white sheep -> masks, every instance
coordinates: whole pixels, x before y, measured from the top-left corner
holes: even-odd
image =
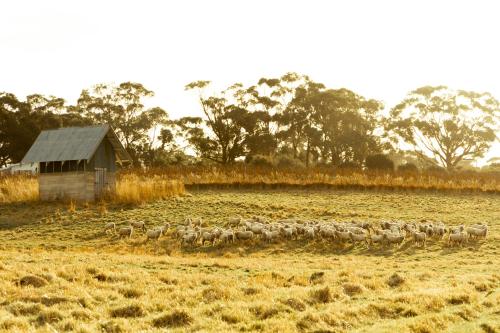
[[[467,235],[471,238],[477,238],[481,237],[486,238],[487,233],[488,229],[486,228],[481,228],[470,227],[466,228],[466,230]]]
[[[206,232],[202,232],[200,237],[201,241],[201,243],[203,246],[206,241],[211,242],[213,246],[218,238],[216,233],[212,232],[210,232],[204,231]]]
[[[134,221],[130,223],[132,227],[137,228],[135,229],[140,229],[145,232],[146,230],[145,222],[141,221]]]
[[[188,245],[186,244],[194,245],[196,242],[199,236],[197,232],[190,232],[186,234],[185,234],[182,236],[181,245]]]
[[[405,237],[404,235],[394,234],[384,234],[384,237],[388,244],[396,244],[401,245],[404,241]]]
[[[364,233],[363,234],[353,233],[354,232],[349,232],[350,237],[353,244],[357,242],[364,242],[368,247],[368,235]]]
[[[385,239],[385,235],[383,234],[372,234],[370,238],[370,242],[372,245],[375,244],[383,243]]]
[[[126,237],[127,237],[131,238],[133,233],[134,228],[131,224],[131,226],[123,227],[121,227],[118,231],[119,238]]]
[[[453,245],[458,244],[461,246],[463,246],[463,244],[467,242],[467,234],[462,232],[458,233],[450,233],[448,237],[448,244],[450,247],[453,243]]]
[[[158,241],[161,236],[162,236],[163,232],[163,227],[161,227],[161,228],[149,230],[146,233],[146,241],[148,241],[150,239]]]
[[[233,231],[231,230],[225,230],[224,232],[223,230],[219,238],[222,243],[234,243],[235,239],[235,235]]]
[[[427,234],[424,232],[417,232],[415,231],[411,233],[411,234],[413,241],[413,243],[419,245],[419,244],[424,247],[426,246],[426,238]]]
[[[106,224],[104,228],[105,233],[108,233],[108,231],[113,231],[111,232],[116,233],[116,226],[114,222],[110,222]]]
[[[235,238],[238,240],[249,240],[253,239],[254,235],[255,234],[251,231],[236,231],[235,234]]]

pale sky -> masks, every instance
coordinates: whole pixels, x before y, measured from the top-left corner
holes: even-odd
[[[253,85],[260,77],[277,77],[291,70],[308,76],[333,88],[345,87],[365,96],[381,100],[390,108],[410,91],[422,85],[447,85],[453,88],[490,92],[500,100],[500,2],[492,0],[448,1],[443,0],[425,1],[305,1],[201,1],[91,1],[18,0],[2,2],[0,9],[0,90],[14,93],[21,98],[34,92],[66,98],[68,103],[74,103],[82,90],[98,83],[140,82],[157,94],[149,103],[165,108],[172,118],[201,114],[194,94],[184,91],[184,85],[194,80],[211,80],[220,89],[236,82]],[[488,156],[500,156],[499,144]]]

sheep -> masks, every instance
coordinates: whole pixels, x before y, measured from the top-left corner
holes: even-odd
[[[396,244],[401,245],[404,241],[405,237],[404,235],[394,234],[384,234],[384,237],[388,244]]]
[[[131,226],[123,227],[121,227],[118,231],[119,238],[126,237],[127,235],[130,239],[131,238],[133,233],[134,228],[131,224]]]
[[[232,230],[224,230],[226,231],[222,231],[222,232],[219,238],[220,238],[221,242],[226,243],[234,242],[235,240],[235,235]]]
[[[146,234],[146,241],[150,240],[150,239],[158,241],[159,239],[163,234],[163,227],[162,227],[158,229],[152,229],[147,231]]]
[[[212,245],[214,245],[217,239],[218,238],[216,233],[212,232],[203,232],[201,235],[201,244],[204,245],[205,241],[212,242]]]
[[[197,232],[190,232],[182,236],[181,245],[188,245],[186,244],[194,245],[196,242],[199,236]]]
[[[368,247],[368,235],[363,233],[364,234],[356,234],[358,233],[349,232],[349,235],[353,244],[357,242],[364,242]]]
[[[144,233],[146,230],[145,222],[141,221],[134,221],[130,223],[132,227],[133,227],[137,229],[141,229]]]
[[[255,234],[251,231],[236,231],[235,234],[235,238],[238,240],[249,240],[253,239],[254,235]]]
[[[465,228],[464,225],[460,225],[458,226],[450,227],[449,229],[449,233],[452,234],[458,234],[463,232]]]
[[[378,243],[383,243],[385,239],[385,234],[380,234],[382,235],[374,234],[376,235],[371,235],[370,240],[371,245]]]
[[[314,239],[315,237],[315,232],[314,228],[310,227],[307,227],[302,230],[304,230],[303,233],[304,237],[308,239]]]
[[[364,234],[365,232],[365,230],[361,228],[357,227],[349,227],[348,226],[347,231],[351,232],[355,234]]]
[[[170,223],[166,222],[161,228],[163,234],[166,234],[170,228]]]
[[[463,245],[463,243],[467,242],[467,234],[462,232],[458,233],[450,233],[448,237],[448,244],[450,247],[452,243],[454,245],[456,244],[460,244],[461,248]]]
[[[195,226],[201,227],[201,226],[203,222],[201,217],[196,219],[195,219],[191,221],[191,225],[197,227]]]
[[[442,238],[445,234],[446,232],[446,228],[444,226],[440,225],[438,226],[434,226],[433,229],[433,235],[437,236]]]
[[[293,229],[291,228],[286,227],[281,227],[280,230],[280,234],[284,237],[291,240],[294,236]]]
[[[348,232],[335,231],[335,235],[337,239],[343,242],[346,241],[351,240],[351,234],[352,233]]]
[[[108,231],[113,231],[111,232],[116,233],[116,226],[114,222],[109,222],[111,223],[107,223],[104,228],[105,233],[108,233]]]
[[[466,227],[466,232],[469,238],[477,238],[482,237],[486,238],[487,233],[488,229],[486,228],[480,228],[468,227],[467,229]]]
[[[426,238],[427,234],[424,232],[417,232],[415,231],[411,233],[412,239],[414,244],[421,244],[421,246],[425,247],[426,245]]]
[[[227,221],[226,225],[231,226],[237,226],[241,223],[242,219],[241,217],[230,217]]]
[[[280,235],[281,234],[277,231],[272,231],[264,230],[262,234],[262,239],[265,241],[269,242],[269,243],[274,241],[278,239]]]

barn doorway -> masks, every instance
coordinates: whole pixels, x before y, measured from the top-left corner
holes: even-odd
[[[95,195],[96,199],[101,199],[104,195],[106,191],[107,185],[107,169],[105,168],[95,168]]]

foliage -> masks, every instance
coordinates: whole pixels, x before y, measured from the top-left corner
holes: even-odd
[[[366,157],[365,165],[368,170],[372,170],[393,171],[394,169],[394,162],[387,156],[383,154],[376,154],[374,155],[370,155]]]
[[[393,135],[392,139],[394,143],[399,139],[412,146],[417,154],[423,158],[430,157],[435,164],[452,171],[459,162],[466,158],[477,158],[483,156],[497,138],[500,109],[500,104],[491,94],[460,90],[455,91],[443,86],[426,86],[412,91],[407,98],[391,110],[390,117],[386,124],[386,130]]]
[[[24,156],[42,130],[63,127],[89,125],[91,121],[79,115],[63,113],[65,107],[63,99],[52,96],[47,97],[37,94],[27,96],[25,101],[19,100],[15,95],[8,93],[0,93],[0,167],[10,163],[18,163]]]
[[[151,97],[155,94],[139,83],[125,82],[118,85],[98,84],[92,87],[90,90],[84,89],[81,93],[76,106],[71,107],[69,111],[79,113],[96,123],[101,123],[110,124],[114,129],[124,145],[134,159],[136,165],[139,161],[139,150],[152,149],[156,138],[156,131],[159,131],[158,127],[166,122],[168,117],[167,112],[158,107],[146,109],[144,105],[143,98]],[[153,137],[149,139],[149,131],[153,130]]]

